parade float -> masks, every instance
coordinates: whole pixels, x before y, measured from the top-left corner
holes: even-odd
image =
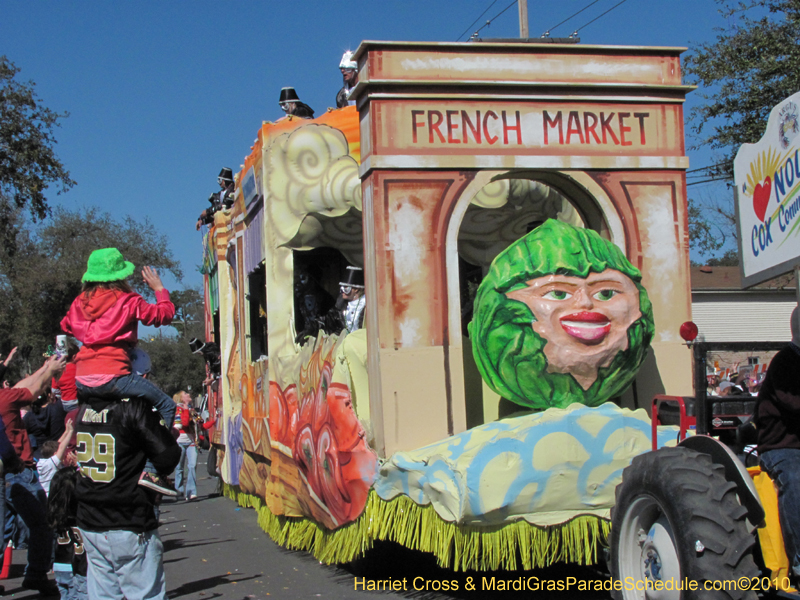
[[[220,386],[208,404],[217,419],[213,439],[226,495],[257,511],[259,525],[280,545],[312,552],[321,562],[348,562],[362,555],[379,539],[434,554],[441,565],[459,570],[532,568],[559,562],[595,563],[608,536],[615,489],[626,466],[651,447],[649,401],[656,394],[688,395],[692,388],[691,355],[676,332],[690,317],[689,265],[683,112],[680,49],[519,43],[421,43],[363,42],[355,53],[359,81],[349,97],[357,105],[329,111],[314,119],[291,117],[263,123],[236,179],[235,199],[203,232],[207,341],[220,345]],[[354,271],[363,272],[363,327],[335,324]],[[656,446],[675,443],[677,428],[659,427]]]

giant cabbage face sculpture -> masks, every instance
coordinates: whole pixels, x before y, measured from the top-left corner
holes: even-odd
[[[476,295],[473,320],[469,326],[475,360],[484,379],[495,392],[521,406],[537,410],[579,403],[595,407],[619,394],[630,384],[644,359],[654,332],[652,308],[645,289],[641,284],[641,274],[615,245],[603,239],[593,231],[582,229],[554,220],[548,221],[510,246],[494,260]]]

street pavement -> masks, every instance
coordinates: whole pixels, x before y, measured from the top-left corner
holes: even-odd
[[[438,568],[430,555],[410,551],[391,543],[379,544],[363,558],[343,567],[322,565],[308,553],[288,551],[276,545],[259,527],[254,510],[238,507],[235,502],[215,494],[216,480],[206,476],[206,453],[202,453],[197,466],[199,499],[189,502],[167,502],[162,505],[160,534],[165,548],[164,558],[168,599],[207,600],[222,598],[234,600],[267,599],[287,600],[325,598],[333,600],[358,599],[416,598],[426,600],[501,598],[529,598],[534,594],[540,600],[572,598],[608,599],[610,594],[571,591],[513,591],[513,582],[534,577],[534,582],[543,580],[566,581],[569,576],[581,581],[606,580],[602,571],[568,565],[528,572],[456,573]],[[9,579],[3,582],[6,597],[23,599],[40,597],[38,593],[21,589],[25,551],[15,551]],[[383,588],[394,585],[397,591],[367,591],[356,584],[362,582]],[[499,591],[496,586],[500,579],[512,582],[509,590]],[[489,583],[495,577],[495,590],[483,589],[484,576]],[[469,590],[470,581],[476,587]]]

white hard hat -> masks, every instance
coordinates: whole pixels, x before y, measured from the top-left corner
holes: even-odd
[[[349,50],[345,51],[340,62],[339,69],[357,69],[357,64],[352,58],[353,52]]]

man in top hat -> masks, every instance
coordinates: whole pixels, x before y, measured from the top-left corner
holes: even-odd
[[[345,327],[348,332],[352,332],[363,327],[364,314],[366,303],[366,298],[364,292],[364,286],[363,271],[360,267],[348,266],[347,269],[346,281],[340,282],[340,297],[337,303],[337,308],[341,309]]]
[[[355,101],[349,99],[350,91],[354,88],[358,81],[357,63],[352,59],[353,53],[348,50],[343,55],[339,66],[343,79],[343,86],[336,95],[336,104],[337,108],[342,108],[351,105],[355,105]]]
[[[189,342],[190,349],[193,354],[197,354],[201,353],[205,345],[206,344],[196,338],[192,338]]]
[[[314,116],[314,111],[306,104],[300,101],[296,91],[291,87],[285,87],[281,89],[279,100],[279,104],[281,108],[286,114],[306,119],[312,119]]]
[[[190,349],[193,354],[198,354],[202,355],[206,363],[208,372],[216,378],[218,378],[221,370],[221,359],[219,347],[214,342],[203,342],[194,337],[189,343]]]
[[[221,169],[218,179],[220,190],[219,192],[214,192],[210,195],[208,200],[211,206],[200,214],[196,226],[197,231],[204,224],[209,224],[213,222],[214,214],[222,208],[230,209],[234,202],[234,183],[232,170],[226,167]]]

